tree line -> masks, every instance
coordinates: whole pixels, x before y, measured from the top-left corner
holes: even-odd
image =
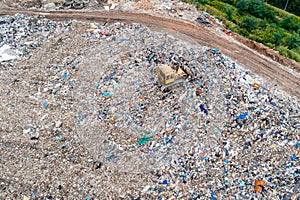
[[[229,29],[242,35],[248,38],[264,44],[274,49],[278,50],[280,54],[300,62],[300,18],[294,15],[269,5],[271,1],[257,0],[186,0],[186,2],[195,4],[198,9],[203,10],[213,15],[217,18],[223,21],[225,26]],[[298,2],[298,6],[295,10],[299,9],[300,5],[300,0],[281,0],[271,2],[285,2],[286,10],[293,8],[293,5]]]

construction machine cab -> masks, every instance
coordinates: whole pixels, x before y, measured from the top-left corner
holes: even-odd
[[[172,69],[169,65],[164,64],[157,66],[157,74],[159,85],[161,85],[163,90],[168,87],[171,86],[175,85],[178,83],[182,83],[184,78],[186,77],[186,73],[180,68],[177,70]]]

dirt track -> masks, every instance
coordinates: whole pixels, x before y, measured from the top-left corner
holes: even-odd
[[[235,40],[233,41],[219,36],[215,33],[197,24],[185,21],[172,19],[163,17],[153,16],[147,14],[123,12],[90,11],[66,10],[59,11],[43,12],[36,10],[29,10],[11,9],[1,10],[0,8],[0,15],[12,15],[16,13],[22,13],[30,15],[40,14],[50,19],[59,20],[66,20],[73,19],[89,21],[104,22],[107,18],[112,22],[120,21],[128,23],[140,23],[146,25],[151,28],[157,30],[162,30],[167,31],[174,35],[186,38],[203,45],[219,49],[227,56],[235,60],[239,64],[270,81],[272,81],[288,93],[296,96],[300,99],[300,78],[292,72],[284,68],[278,63],[257,52],[258,45],[253,46],[254,42],[251,45],[245,44],[255,49],[251,49]],[[300,69],[300,64],[286,59],[283,62],[277,59],[274,59],[282,63],[290,63],[290,67],[296,69]],[[241,41],[240,35],[237,40]],[[265,55],[270,56],[268,51]]]

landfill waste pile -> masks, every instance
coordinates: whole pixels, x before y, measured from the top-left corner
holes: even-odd
[[[42,0],[1,0],[0,3],[0,8],[12,7],[27,8],[41,8],[42,4]]]
[[[36,8],[48,10],[69,9],[85,9],[89,7],[99,8],[99,6],[102,7],[104,3],[105,4],[108,2],[105,0],[2,0],[0,1],[0,5],[1,7],[20,8]]]
[[[63,6],[67,8],[71,8],[80,9],[84,8],[89,2],[89,0],[64,0]]]
[[[143,25],[118,23],[92,24],[76,21],[52,21],[39,16],[30,17],[19,14],[0,17],[0,52],[0,89],[1,93],[0,116],[0,199],[197,199],[298,199],[300,191],[300,119],[300,104],[297,98],[289,95],[268,82],[240,66],[217,49],[193,44],[174,37],[166,33],[156,32]],[[189,73],[183,85],[162,93],[157,81],[156,69],[161,64],[166,64],[175,69],[179,67]]]

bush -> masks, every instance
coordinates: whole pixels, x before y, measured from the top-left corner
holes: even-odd
[[[281,45],[279,44],[283,43],[283,39],[286,34],[286,32],[282,29],[278,28],[280,29],[278,29],[275,31],[273,33],[275,41],[274,42],[275,45]]]
[[[282,55],[286,57],[291,58],[298,62],[300,62],[300,55],[299,53],[292,50],[289,50],[288,47],[284,46],[280,46],[276,48],[279,52]]]
[[[240,26],[240,27],[245,29],[250,32],[255,29],[257,29],[259,21],[254,17],[252,16],[247,16],[243,18],[242,19]]]
[[[295,31],[292,35],[286,37],[285,39],[285,43],[288,47],[290,49],[298,49],[296,48],[300,47],[300,38],[299,33],[298,35]]]
[[[285,37],[286,33],[287,32],[283,29],[276,27],[276,25],[275,24],[271,24],[266,27],[264,32],[264,43],[271,43],[275,45],[276,46],[281,44],[282,42],[283,44],[283,38]],[[269,44],[268,46],[270,46]]]
[[[264,32],[264,42],[267,43],[275,44],[276,39],[274,33],[275,30],[277,30],[273,27],[269,26],[267,26]],[[270,46],[269,44],[268,46]]]
[[[275,48],[276,46],[272,43],[266,43],[267,46],[271,48]]]
[[[285,17],[282,21],[280,21],[279,25],[283,28],[290,31],[294,31],[300,33],[300,21],[294,16],[287,16],[289,17]]]
[[[286,57],[289,57],[288,47],[282,46],[280,46],[276,48],[279,52],[280,54]]]
[[[256,17],[264,19],[265,18],[273,20],[275,19],[275,12],[271,10],[266,7],[263,0],[239,0],[236,5],[236,6],[241,14],[250,14]]]
[[[300,60],[300,18],[263,2],[265,0],[185,0],[183,1],[192,3],[196,5],[197,9],[204,10],[219,19],[222,20],[226,28],[230,29],[244,36],[266,45],[272,48],[275,48],[284,56],[294,59],[299,62]]]
[[[249,35],[249,38],[258,42],[263,43],[264,43],[264,31],[261,31],[257,29],[254,30],[253,29]]]
[[[237,13],[237,8],[229,4],[222,2],[214,0],[215,1],[211,1],[210,0],[209,5],[223,12],[224,13],[226,13],[226,17],[228,20],[232,20],[233,18]]]
[[[234,23],[230,21],[226,21],[225,26],[226,28],[236,32],[237,31],[236,28],[237,30],[237,25]]]
[[[289,57],[293,59],[298,62],[300,62],[300,54],[299,53],[292,50],[289,50]]]
[[[249,37],[249,33],[250,35],[249,31],[248,31],[244,28],[237,27],[236,30],[236,32],[240,34],[245,37]]]

